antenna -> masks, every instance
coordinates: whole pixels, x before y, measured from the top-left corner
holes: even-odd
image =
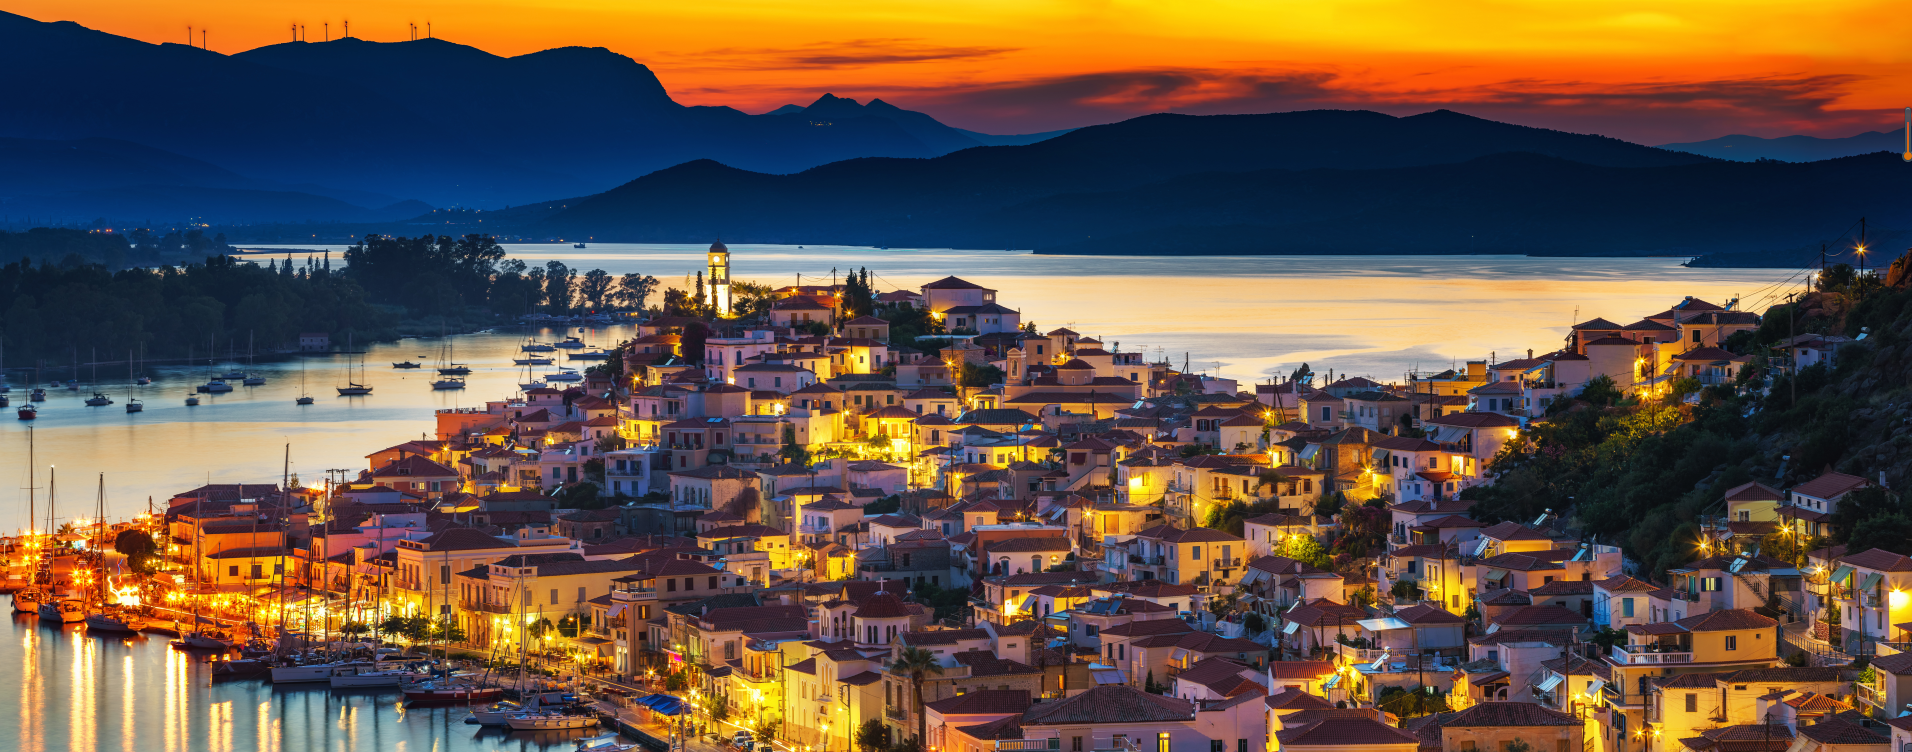
[[[207,31],[204,27],[200,29],[201,39],[201,49],[207,49],[206,41],[206,37]]]
[[[350,38],[349,29],[349,20],[343,20],[343,31],[342,38]]]
[[[428,38],[432,38],[432,32],[431,28],[432,24],[428,20],[427,25]],[[1912,111],[1912,108],[1907,108],[1911,111]]]
[[[1912,107],[1905,108],[1905,148],[1903,156],[1904,161],[1912,162]]]

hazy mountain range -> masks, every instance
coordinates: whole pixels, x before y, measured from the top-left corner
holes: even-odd
[[[1733,135],[1697,142],[1662,144],[1660,148],[1737,161],[1755,161],[1759,159],[1771,159],[1793,162],[1807,162],[1881,152],[1902,153],[1905,146],[1904,133],[1875,131],[1842,138],[1824,138],[1801,135],[1767,138],[1744,135]]]

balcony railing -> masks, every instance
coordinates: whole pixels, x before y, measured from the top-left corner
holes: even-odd
[[[1615,645],[1611,652],[1612,660],[1623,665],[1688,663],[1693,662],[1693,654],[1690,650],[1668,649],[1656,644],[1641,644],[1637,645]]]
[[[1886,699],[1884,693],[1875,687],[1863,684],[1857,684],[1857,694],[1860,701],[1871,705],[1877,708],[1884,708]]]
[[[907,708],[893,706],[885,709],[885,716],[891,720],[906,721],[909,719]]]
[[[1382,649],[1362,648],[1335,642],[1334,644],[1336,653],[1353,663],[1371,663],[1379,658],[1388,651]]]
[[[1223,569],[1240,568],[1242,559],[1238,557],[1234,558],[1223,558],[1213,560],[1212,568]]]
[[[462,600],[460,606],[462,610],[498,614],[509,614],[513,611],[508,605],[486,602]]]

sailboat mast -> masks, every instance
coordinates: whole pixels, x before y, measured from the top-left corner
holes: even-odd
[[[285,539],[289,524],[287,516],[289,473],[289,456],[290,446],[288,442],[285,447],[279,498],[279,517],[281,541],[278,566],[279,581],[280,623],[281,632],[285,633],[286,615],[285,596],[286,592]],[[307,625],[307,641],[309,649],[309,625]],[[249,342],[249,359],[250,357],[250,340]]]
[[[104,513],[104,477],[103,472],[99,474],[98,505],[96,524],[98,532],[95,547],[95,552],[99,557],[100,563],[99,567],[100,575],[99,583],[100,593],[100,605],[105,604],[109,590],[107,584],[106,559],[104,552],[105,544],[106,523]]]

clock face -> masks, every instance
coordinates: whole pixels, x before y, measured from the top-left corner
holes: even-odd
[[[709,258],[711,264],[718,264],[723,262],[727,254],[720,254],[712,253]]]

